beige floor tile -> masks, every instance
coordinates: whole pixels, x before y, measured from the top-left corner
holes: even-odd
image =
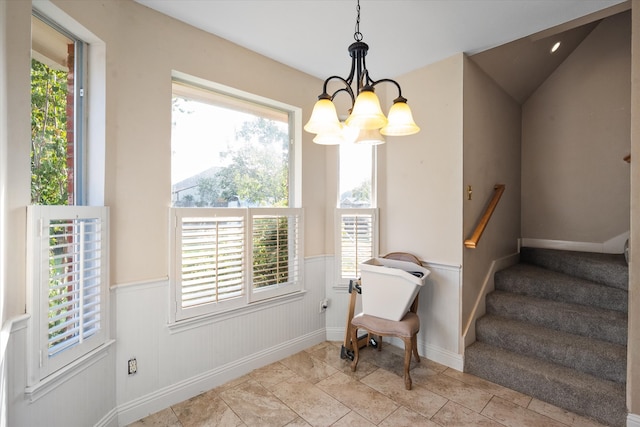
[[[295,375],[295,372],[294,372],[279,362],[277,362],[270,365],[257,369],[250,373],[250,378],[258,382],[266,388],[270,389],[275,385]]]
[[[223,391],[219,395],[230,408],[241,418],[243,422],[250,426],[283,426],[292,421],[298,416],[270,392],[256,381],[250,380],[233,388]]]
[[[491,399],[493,395],[487,392],[447,376],[442,375],[438,375],[430,378],[431,379],[422,386],[446,398],[462,405],[477,412],[481,411]]]
[[[599,423],[596,421],[586,418],[549,404],[534,398],[527,408],[531,410],[563,423],[569,426],[576,427],[605,427],[604,425]]]
[[[173,410],[177,417],[183,427],[235,426],[240,426],[244,425],[242,421],[214,391],[210,391],[202,394],[173,406]]]
[[[388,427],[409,426],[432,427],[439,427],[438,425],[427,418],[405,407],[401,406],[378,425],[381,427]]]
[[[566,425],[531,410],[527,409],[496,396],[494,396],[482,412],[482,414],[508,427],[566,427]]]
[[[273,393],[277,397],[306,421],[313,426],[329,426],[350,412],[349,408],[326,393],[308,380],[300,376],[296,375],[274,386]]]
[[[372,388],[342,373],[338,372],[330,377],[318,383],[318,387],[362,416],[376,425],[399,407],[390,399]]]
[[[411,391],[405,389],[403,378],[380,368],[361,380],[361,381],[383,394],[397,403],[406,407],[430,419],[447,401],[447,399],[421,386],[414,386]]]
[[[346,415],[333,424],[332,423],[332,427],[375,427],[376,424],[371,423],[371,422],[353,410]]]
[[[381,352],[370,347],[361,349],[361,358],[356,373],[350,371],[350,361],[340,359],[341,342],[324,342],[253,372],[193,398],[151,415],[129,426],[134,427],[179,427],[234,426],[255,427],[362,426],[399,427],[404,426],[445,427],[466,426],[501,427],[604,427],[598,423],[469,374],[465,374],[423,358],[420,363],[412,362],[413,390],[404,389],[403,372],[403,349],[385,343]]]
[[[302,351],[280,361],[282,364],[297,374],[302,376],[314,384],[321,380],[330,376],[337,372],[336,369],[311,356],[308,352]]]
[[[527,407],[530,403],[532,399],[531,397],[519,392],[512,390],[491,382],[469,374],[461,372],[451,368],[447,368],[443,373],[445,375],[453,378],[497,396],[523,407]]]
[[[445,427],[462,427],[467,426],[490,427],[503,427],[501,424],[455,402],[450,401],[444,405],[442,409],[435,414],[432,420]]]
[[[150,415],[140,420],[129,425],[128,427],[182,427],[177,417],[171,408],[167,408],[163,410]]]
[[[286,427],[308,427],[311,425],[310,424],[306,422],[303,418],[299,417],[296,418],[296,419],[286,425]]]
[[[351,359],[340,359],[340,348],[332,345],[310,352],[309,354],[314,358],[356,379],[360,379],[379,368],[368,360],[367,361],[368,353],[364,350],[355,372],[351,372]]]

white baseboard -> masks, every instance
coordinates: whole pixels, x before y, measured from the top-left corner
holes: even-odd
[[[627,415],[627,421],[626,426],[629,427],[640,427],[640,415],[630,413],[630,414]]]
[[[540,239],[524,238],[521,239],[521,246],[540,248],[565,250],[585,252],[612,253],[619,254],[624,252],[624,242],[628,239],[630,234],[629,232],[625,232],[606,241],[601,243],[589,242],[583,242],[567,241]]]
[[[464,362],[463,355],[452,352],[438,347],[426,345],[421,346],[425,357],[430,360],[441,364],[456,370],[460,372],[464,372]]]
[[[327,341],[334,341],[343,342],[345,337],[345,327],[328,327],[330,328],[326,328],[326,337]]]
[[[127,425],[144,417],[195,396],[203,392],[214,388],[234,379],[238,378],[254,370],[275,362],[326,340],[327,331],[323,328],[313,332],[295,339],[245,357],[212,370],[155,391],[154,392],[118,406],[118,425]],[[102,425],[110,425],[110,422]]]

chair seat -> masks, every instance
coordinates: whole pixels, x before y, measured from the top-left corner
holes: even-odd
[[[420,321],[418,315],[412,312],[408,312],[400,321],[393,321],[362,313],[359,314],[354,317],[351,322],[354,327],[365,329],[378,335],[383,335],[387,336],[391,335],[406,338],[410,338],[416,334],[420,328]]]

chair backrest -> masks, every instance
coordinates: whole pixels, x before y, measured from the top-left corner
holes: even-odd
[[[391,252],[381,258],[391,259],[401,261],[410,262],[414,263],[418,265],[422,265],[420,260],[414,255],[410,253],[404,252]],[[412,304],[411,303],[410,311],[417,314],[419,293],[418,293],[415,298]]]
[[[382,258],[397,260],[399,261],[412,262],[416,264],[421,265],[421,263],[419,259],[414,255],[410,253],[404,252],[392,252],[385,255]]]

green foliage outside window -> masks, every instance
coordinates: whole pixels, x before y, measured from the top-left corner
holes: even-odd
[[[32,58],[31,75],[31,200],[33,204],[48,205],[68,205],[67,145],[67,72],[53,69]]]

